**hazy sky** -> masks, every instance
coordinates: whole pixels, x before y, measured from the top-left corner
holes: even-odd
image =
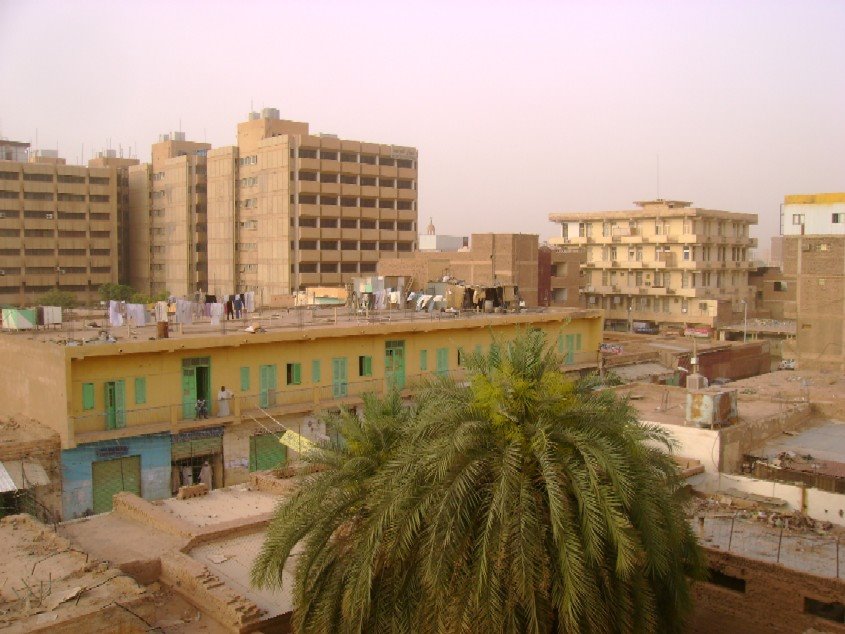
[[[424,2],[249,2],[68,1],[0,0],[0,136],[34,143],[59,150],[71,163],[111,144],[146,159],[157,134],[182,127],[190,139],[233,145],[237,125],[251,108],[279,107],[282,117],[310,122],[313,132],[333,132],[344,138],[416,146],[420,152],[420,226],[433,216],[438,232],[517,231],[553,235],[549,212],[631,208],[631,201],[658,196],[658,154],[661,197],[690,200],[704,207],[759,213],[758,237],[777,233],[779,205],[785,194],[845,190],[845,1],[741,2],[532,1]]]

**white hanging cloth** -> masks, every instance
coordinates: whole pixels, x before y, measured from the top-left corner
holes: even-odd
[[[163,301],[156,302],[155,311],[155,316],[156,322],[160,323],[169,321],[168,314],[168,306],[167,302]]]
[[[109,305],[109,320],[110,326],[114,327],[118,327],[123,325],[123,317],[120,311],[120,306],[121,302],[114,300],[110,300]]]

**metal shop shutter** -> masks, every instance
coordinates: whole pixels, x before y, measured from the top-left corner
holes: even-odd
[[[287,447],[280,443],[278,437],[273,434],[267,434],[250,437],[249,471],[261,471],[275,468],[285,464],[287,456]]]
[[[141,461],[140,456],[130,456],[115,459],[93,462],[92,467],[93,509],[94,513],[101,513],[113,510],[112,497],[117,493],[127,491],[141,496]]]
[[[218,436],[216,437],[204,438],[187,441],[171,443],[171,460],[177,460],[189,458],[194,456],[209,455],[211,454],[222,453],[223,448],[222,437]]]

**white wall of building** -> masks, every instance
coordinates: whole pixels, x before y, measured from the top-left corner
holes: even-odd
[[[821,204],[790,204],[783,204],[781,208],[782,234],[786,236],[802,235],[802,223],[804,228],[803,235],[840,235],[845,234],[845,203]],[[838,222],[833,222],[834,214],[838,214]]]
[[[419,236],[419,251],[435,251],[442,252],[457,251],[461,249],[467,241],[466,237],[459,236],[439,235],[432,235],[424,234]]]

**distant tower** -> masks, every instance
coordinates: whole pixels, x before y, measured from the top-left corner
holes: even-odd
[[[429,223],[427,227],[427,235],[436,235],[436,232],[435,227],[433,224],[433,219],[431,216],[430,219]]]

